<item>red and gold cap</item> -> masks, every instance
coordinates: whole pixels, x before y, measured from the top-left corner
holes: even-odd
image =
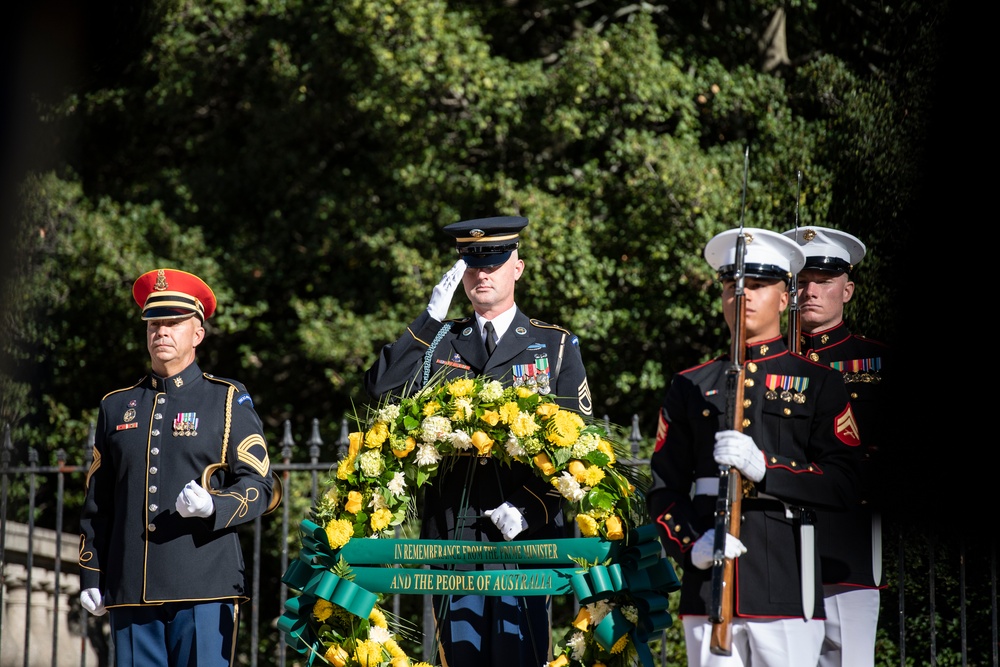
[[[143,274],[134,282],[132,290],[133,298],[142,309],[142,320],[172,319],[195,315],[203,322],[214,314],[217,304],[216,298],[210,287],[200,278],[190,273],[173,269],[157,269]]]

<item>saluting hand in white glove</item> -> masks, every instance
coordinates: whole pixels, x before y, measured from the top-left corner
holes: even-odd
[[[439,321],[445,321],[452,299],[457,287],[461,283],[463,274],[467,266],[465,260],[460,258],[450,270],[444,275],[439,283],[434,288],[427,309],[431,317]]]
[[[81,605],[89,612],[93,615],[98,616],[104,615],[107,611],[103,601],[103,597],[100,590],[96,588],[89,588],[82,591],[80,597]]]
[[[715,528],[704,533],[694,544],[691,551],[692,564],[699,569],[705,570],[712,566],[714,558]],[[726,532],[725,557],[731,559],[736,559],[748,550],[738,538]]]
[[[714,460],[721,465],[728,465],[736,468],[745,476],[753,482],[761,482],[766,472],[765,454],[757,446],[751,437],[741,432],[734,430],[723,430],[715,434],[716,441],[713,451]]]
[[[501,532],[505,540],[509,541],[528,528],[528,523],[520,511],[508,502],[505,502],[495,509],[485,511],[484,515],[492,520],[493,522]]]
[[[214,513],[215,509],[211,494],[200,486],[196,480],[190,480],[179,494],[175,503],[176,510],[182,517],[209,517]]]

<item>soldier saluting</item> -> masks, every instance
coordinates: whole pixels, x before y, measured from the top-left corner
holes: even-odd
[[[157,269],[141,275],[131,289],[145,322],[151,372],[133,386],[111,392],[102,398],[96,432],[93,462],[87,476],[85,501],[81,519],[81,604],[95,616],[109,612],[117,666],[184,667],[190,665],[228,667],[233,661],[240,603],[249,599],[243,558],[237,528],[268,511],[274,491],[263,427],[244,384],[202,372],[196,361],[196,349],[205,337],[204,322],[214,314],[217,303],[214,292],[198,276],[173,269]],[[207,469],[226,468],[225,479],[212,491],[198,483]]]
[[[591,398],[577,337],[564,328],[527,317],[515,304],[515,285],[526,269],[518,251],[521,231],[529,224],[527,218],[502,216],[457,222],[444,228],[453,238],[460,258],[433,290],[429,303],[396,342],[386,345],[365,376],[366,391],[374,398],[413,393],[441,372],[448,378],[487,376],[510,386],[522,384],[554,397],[561,406],[589,416],[592,412]],[[428,539],[492,541],[520,539],[540,540],[563,537],[562,497],[527,466],[516,462],[508,467],[491,458],[463,457],[444,463],[433,484],[425,487],[421,536]],[[435,622],[442,666],[493,665],[536,667],[548,661],[551,636],[547,596],[434,596]],[[475,312],[461,319],[446,319],[454,291],[461,284]]]

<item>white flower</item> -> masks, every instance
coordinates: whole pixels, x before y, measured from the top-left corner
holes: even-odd
[[[591,452],[597,449],[600,442],[601,438],[598,434],[588,432],[580,435],[577,441],[572,445],[572,454],[573,458],[583,459]]]
[[[374,493],[371,500],[367,506],[375,510],[389,507],[381,493]]]
[[[426,418],[421,424],[422,434],[422,441],[427,444],[430,444],[440,440],[445,440],[451,433],[451,422],[448,418],[438,415],[433,415]]]
[[[415,457],[415,463],[419,466],[429,466],[435,464],[441,460],[441,456],[437,449],[431,444],[421,444],[418,448]]]
[[[369,632],[369,639],[370,639],[380,644],[384,644],[393,638],[392,634],[388,629],[373,625],[372,625]]]
[[[451,435],[450,442],[456,450],[470,450],[472,447],[471,437],[463,430],[456,430]]]
[[[462,419],[467,420],[473,416],[474,412],[473,406],[471,398],[462,396],[464,397],[458,397],[454,399],[454,413],[462,415]]]
[[[572,659],[578,661],[582,661],[586,648],[586,642],[583,633],[579,632],[576,632],[567,640],[566,645],[572,650]]]
[[[391,480],[387,483],[387,488],[397,497],[401,496],[405,491],[406,486],[404,473],[400,472],[396,472]]]
[[[377,414],[376,419],[378,421],[384,422],[391,425],[399,416],[400,412],[400,406],[397,404],[389,404],[380,409]]]
[[[485,383],[479,394],[479,398],[484,402],[491,403],[497,401],[502,396],[504,389],[502,383],[496,380],[492,380],[486,383]]]
[[[365,475],[371,477],[376,477],[381,474],[383,467],[383,461],[380,450],[369,449],[362,453],[358,458],[358,463],[360,468]]]
[[[519,457],[523,457],[527,455],[527,453],[520,443],[518,439],[515,435],[511,434],[510,435],[506,443],[506,452],[512,457],[518,458]]]
[[[631,605],[623,605],[620,609],[623,616],[629,621],[634,624],[638,624],[638,611],[636,607]]]
[[[565,471],[558,477],[552,480],[561,495],[568,500],[574,502],[578,502],[584,498],[590,487],[581,487],[571,473]]]
[[[611,606],[604,600],[599,600],[589,605],[586,605],[591,617],[591,623],[593,626],[597,626],[611,610]]]

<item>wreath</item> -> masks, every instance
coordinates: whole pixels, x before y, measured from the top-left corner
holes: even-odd
[[[583,537],[617,549],[636,548],[632,569],[656,566],[641,576],[623,574],[610,558],[571,558],[577,565],[575,579],[587,579],[576,593],[582,606],[564,645],[558,646],[548,667],[623,667],[648,662],[645,639],[671,624],[664,594],[679,587],[670,565],[661,557],[655,527],[643,525],[645,508],[637,470],[615,466],[629,451],[620,430],[559,407],[554,398],[527,386],[507,387],[495,379],[467,377],[448,381],[441,374],[413,396],[383,402],[363,420],[355,418],[362,429],[349,435],[349,449],[325,483],[326,489],[302,524],[302,552],[282,580],[300,594],[288,601],[279,625],[287,643],[308,657],[308,665],[328,663],[338,667],[432,667],[408,657],[396,638],[417,639],[415,630],[379,604],[385,598],[352,583],[357,569],[344,557],[350,540],[393,537],[395,529],[416,515],[416,491],[433,480],[450,455],[467,454],[524,464],[559,490]]]

